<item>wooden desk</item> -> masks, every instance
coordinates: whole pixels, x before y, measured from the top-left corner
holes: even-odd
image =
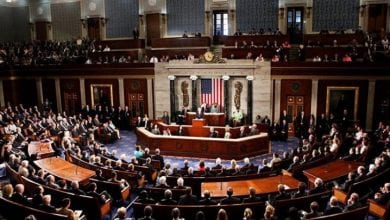
[[[278,184],[283,184],[287,185],[290,189],[294,189],[298,188],[299,181],[294,178],[290,176],[279,175],[279,176],[270,177],[247,180],[243,180],[226,182],[203,182],[201,185],[201,189],[202,195],[205,190],[209,190],[212,197],[222,197],[226,196],[226,192],[228,187],[232,187],[234,191],[234,196],[244,196],[249,195],[248,191],[249,187],[254,187],[257,194],[264,194],[268,193],[277,192],[278,190],[277,188]]]
[[[209,127],[196,128],[188,128],[188,134],[191,135],[192,130],[197,129],[201,129],[200,132],[204,132],[201,137],[192,136],[169,136],[155,135],[143,128],[137,128],[136,132],[137,138],[137,144],[149,148],[153,151],[157,148],[161,149],[161,154],[165,155],[202,158],[215,158],[219,157],[222,159],[241,159],[248,157],[269,153],[271,152],[270,146],[267,133],[261,133],[257,135],[234,139],[212,138],[207,137],[209,131]],[[173,125],[171,131],[173,132]]]
[[[223,113],[204,113],[204,118],[206,121],[206,125],[213,126],[225,126],[225,114]],[[195,119],[196,115],[196,113],[194,112],[187,112],[186,117],[186,123],[187,125],[191,125],[192,124],[192,120]]]
[[[83,168],[58,157],[49,157],[51,158],[47,158],[35,161],[34,162],[37,166],[51,174],[59,178],[61,178],[67,181],[77,181],[81,184],[86,184],[89,180],[89,178],[95,175],[95,171]]]
[[[41,159],[53,156],[55,152],[52,148],[51,145],[52,141],[46,142],[37,141],[33,141],[29,143],[28,148],[28,155],[30,156],[36,154],[38,159]]]
[[[350,171],[354,171],[356,170],[358,166],[362,165],[364,164],[360,162],[348,161],[340,160],[336,160],[313,168],[311,168],[303,171],[304,174],[308,179],[312,187],[316,178],[320,178],[325,182],[327,182],[332,181],[347,175]]]

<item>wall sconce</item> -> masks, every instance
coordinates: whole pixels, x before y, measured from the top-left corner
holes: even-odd
[[[210,19],[210,13],[212,12],[208,11],[205,11],[206,15],[207,23]]]
[[[143,25],[143,19],[144,15],[139,15],[139,19],[140,25]]]
[[[82,25],[83,28],[87,27],[86,26],[86,20],[84,19],[80,19],[80,21]]]
[[[284,13],[285,9],[283,8],[279,8],[279,14],[282,19],[284,17]]]
[[[232,20],[234,20],[235,12],[235,10],[230,10],[230,12]]]
[[[306,15],[307,13],[307,18],[310,18],[312,7],[306,7],[307,12]]]
[[[196,75],[190,75],[190,79],[193,81],[197,80],[198,78],[198,76]]]
[[[362,5],[360,5],[359,9],[360,7],[360,12],[361,16],[363,16],[365,12],[365,8],[368,6],[364,4]]]
[[[106,22],[107,24],[108,19],[103,17],[100,18],[102,26],[105,26]]]
[[[34,23],[30,22],[28,23],[32,32],[34,32]]]

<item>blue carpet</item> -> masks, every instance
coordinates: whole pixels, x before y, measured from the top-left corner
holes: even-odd
[[[121,133],[121,139],[116,141],[115,143],[105,145],[109,151],[116,150],[117,152],[117,156],[124,154],[126,155],[126,160],[129,161],[132,156],[135,149],[136,137],[135,133],[131,131],[127,131],[123,130]],[[287,142],[276,141],[272,141],[271,145],[272,153],[276,152],[282,155],[286,151],[290,151],[298,145],[298,138],[289,138]],[[189,162],[190,166],[195,168],[198,167],[199,160],[203,158],[189,158],[169,156],[163,155],[166,163],[170,163],[172,167],[177,167],[179,168],[183,166],[183,162],[186,158]],[[271,159],[272,154],[265,154],[250,158],[251,162],[257,165],[261,165],[263,159]],[[215,165],[215,160],[209,159],[205,159],[205,165],[211,167]],[[230,166],[230,160],[222,160],[222,164],[228,167]],[[241,159],[240,161],[237,161],[240,166],[244,165]]]

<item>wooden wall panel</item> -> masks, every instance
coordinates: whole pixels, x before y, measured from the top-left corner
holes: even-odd
[[[147,91],[148,91],[147,84],[147,80],[145,79],[125,79],[124,82],[124,88],[125,102],[126,106],[129,106],[129,108],[132,112],[131,100],[142,98],[144,103],[144,108],[143,112],[148,114],[148,99],[149,99]],[[140,112],[135,111],[134,113],[133,111],[133,116],[137,116],[142,113]],[[132,97],[132,95],[134,95],[137,97]]]
[[[74,114],[80,111],[81,107],[80,90],[80,84],[79,79],[61,79],[60,81],[61,95],[62,101],[61,99],[62,105],[62,110],[65,111],[70,114]]]
[[[52,110],[55,112],[57,111],[57,100],[56,95],[55,80],[53,79],[42,79],[42,83],[43,99],[44,103],[46,99],[47,99]]]
[[[95,84],[104,85],[111,85],[113,90],[113,105],[115,106],[119,106],[119,93],[118,80],[116,79],[85,79],[85,87],[86,103],[90,106],[92,105],[91,86],[91,85]]]
[[[290,96],[303,96],[304,100],[304,111],[306,116],[310,115],[311,109],[311,96],[312,84],[311,80],[297,79],[299,80],[292,80],[288,79],[290,80],[281,80],[281,91],[280,110],[282,111],[286,109],[287,109],[287,97]],[[280,119],[276,119],[274,120],[278,120]]]
[[[381,81],[377,81],[375,87],[375,93],[374,110],[373,125],[373,129],[376,129],[379,121],[383,121],[389,123],[390,121],[390,80],[385,81],[385,80]]]
[[[26,106],[33,106],[38,104],[37,94],[36,81],[33,79],[22,79],[20,80],[4,80],[3,82],[5,103],[10,103],[11,105],[15,105],[22,104]]]
[[[357,120],[359,120],[362,125],[365,126],[366,113],[367,107],[367,99],[368,85],[368,81],[362,80],[347,81],[337,80],[319,80],[318,84],[317,115],[319,115],[326,112],[326,108],[327,88],[328,86],[345,87],[359,87],[358,109],[357,116]]]

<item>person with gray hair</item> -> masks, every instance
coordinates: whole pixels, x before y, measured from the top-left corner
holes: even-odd
[[[79,188],[79,182],[77,181],[72,181],[71,183],[71,187],[70,192],[71,192],[78,195],[86,195],[86,193],[82,190]]]
[[[161,176],[159,179],[159,181],[157,187],[162,188],[170,188],[170,187],[166,182],[166,176]]]
[[[342,212],[342,208],[341,208],[337,199],[335,196],[332,196],[330,199],[329,203],[329,207],[325,210],[324,215],[330,215],[340,213]]]
[[[172,199],[172,191],[168,189],[164,191],[164,198],[157,204],[166,205],[176,205],[177,203],[177,201]]]
[[[309,195],[316,194],[326,191],[326,189],[324,185],[323,180],[319,178],[316,178],[314,182],[314,186],[316,186],[308,192]]]
[[[44,210],[45,211],[50,213],[54,213],[56,212],[56,208],[55,207],[51,205],[51,195],[49,194],[42,196],[42,204],[40,205],[40,209]]]
[[[214,169],[222,169],[222,163],[221,158],[217,157],[219,158],[216,158],[215,164],[217,164],[213,167],[211,168]]]
[[[176,189],[185,189],[184,184],[184,179],[181,177],[180,176],[177,180],[177,186],[173,187]]]

